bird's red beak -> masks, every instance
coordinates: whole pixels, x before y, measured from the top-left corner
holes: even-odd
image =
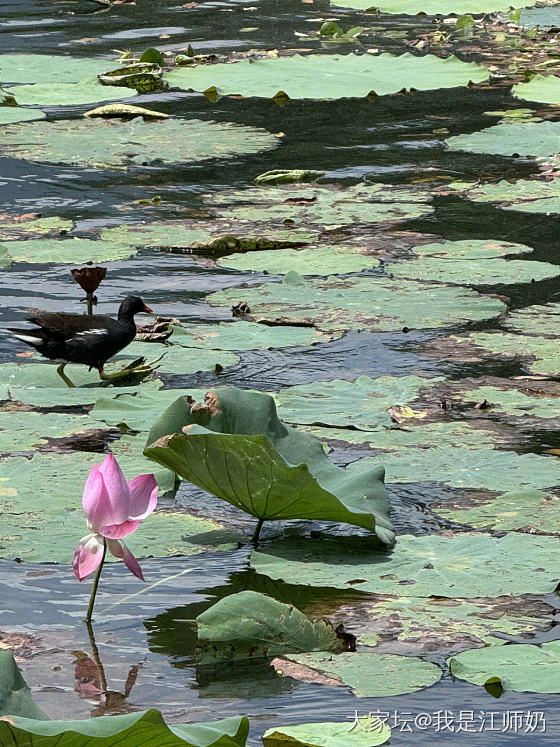
[[[145,304],[144,303],[142,311],[146,313],[154,313],[152,309]]]

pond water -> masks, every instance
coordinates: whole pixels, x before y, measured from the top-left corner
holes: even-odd
[[[447,648],[424,650],[421,658],[444,668],[439,683],[407,695],[357,698],[347,686],[331,687],[280,676],[264,661],[211,667],[196,665],[196,617],[218,599],[249,588],[293,604],[311,617],[345,621],[368,597],[357,591],[291,585],[255,572],[249,565],[254,518],[184,482],[175,497],[161,501],[166,509],[176,502],[220,523],[232,533],[234,549],[204,550],[194,556],[144,559],[145,587],[118,564],[108,564],[102,579],[94,621],[94,642],[82,621],[90,590],[89,581],[78,584],[69,566],[17,561],[8,555],[0,563],[0,645],[14,648],[21,669],[37,703],[54,718],[82,718],[156,707],[172,722],[206,721],[244,713],[251,719],[250,744],[258,744],[266,728],[318,721],[352,721],[355,713],[388,712],[393,729],[392,744],[488,744],[517,743],[534,747],[560,737],[559,695],[507,691],[497,700],[483,688],[452,677],[446,664]],[[536,160],[448,149],[445,138],[475,132],[501,121],[499,112],[526,107],[499,78],[493,85],[423,91],[374,98],[290,99],[283,107],[270,98],[222,97],[213,102],[202,94],[171,90],[138,96],[132,102],[178,118],[244,125],[282,134],[277,147],[248,155],[145,166],[130,171],[49,165],[0,154],[0,213],[14,216],[32,212],[75,221],[74,235],[85,236],[125,223],[205,217],[209,196],[252,187],[256,176],[273,169],[313,169],[325,172],[321,182],[348,188],[356,183],[426,187],[433,192],[433,212],[388,228],[397,244],[405,231],[456,241],[477,239],[525,244],[533,250],[529,259],[559,265],[559,215],[504,210],[494,203],[469,201],[441,188],[450,183],[524,179],[539,173]],[[19,53],[102,58],[112,70],[119,49],[141,54],[147,47],[184,54],[189,43],[198,55],[273,49],[345,54],[356,48],[300,36],[318,30],[325,19],[336,18],[343,27],[366,26],[359,49],[402,54],[407,42],[434,32],[434,17],[365,14],[306,0],[178,3],[171,0],[144,0],[106,7],[90,1],[0,0],[0,55]],[[513,381],[527,370],[519,360],[496,355],[455,355],[439,341],[453,334],[504,330],[503,317],[440,328],[387,331],[349,331],[342,337],[314,345],[239,352],[240,362],[219,372],[160,374],[164,387],[206,389],[225,384],[274,393],[290,386],[332,379],[390,376],[444,377],[459,389],[464,379],[494,377]],[[178,317],[185,326],[231,321],[230,307],[207,304],[208,294],[245,283],[238,300],[251,300],[253,286],[279,277],[227,268],[207,256],[165,253],[143,247],[134,257],[108,262],[96,313],[113,314],[124,295],[136,291],[158,315]],[[22,323],[30,306],[48,310],[80,311],[82,294],[64,264],[15,263],[0,274],[1,327]],[[430,509],[466,492],[435,477],[429,480],[388,482],[392,522],[398,536],[470,530]],[[558,446],[556,419],[525,422],[522,417],[499,424],[511,430],[496,448],[541,455]],[[520,275],[518,283],[471,284],[480,291],[509,297],[510,311],[555,301],[560,292],[560,275],[535,282]],[[332,535],[364,534],[361,529],[318,522],[291,521],[265,524],[262,547],[274,539],[325,531]],[[333,461],[342,466],[373,453],[366,443],[332,442]],[[555,641],[556,593],[535,596],[550,606],[549,628],[519,641]],[[73,119],[94,105],[46,107],[49,120]],[[0,348],[0,364],[18,360],[24,344],[6,335]],[[545,714],[535,731],[515,725],[514,712]],[[102,452],[119,432],[113,430],[105,439],[79,442],[77,449]],[[485,58],[465,40],[456,44],[459,57],[470,62]],[[102,662],[107,694],[94,693],[91,671]],[[454,714],[453,729],[437,721],[442,710]],[[391,271],[383,266],[362,272],[373,279]],[[426,712],[432,719],[424,727],[410,720]],[[497,421],[480,410],[479,425]],[[474,722],[466,729],[466,714],[472,710]],[[460,439],[440,446],[462,447]],[[459,407],[450,420],[461,420]],[[78,503],[81,487],[70,501]]]

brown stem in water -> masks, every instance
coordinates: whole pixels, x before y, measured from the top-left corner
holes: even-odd
[[[252,540],[254,545],[256,546],[258,545],[260,533],[264,522],[264,518],[259,518],[254,532]]]
[[[103,540],[103,553],[101,561],[96,572],[92,587],[89,604],[85,621],[89,625],[91,622],[94,604],[101,573],[103,565],[105,560],[107,548],[105,537]]]
[[[93,315],[93,295],[90,293],[86,293],[87,313],[89,315]]]
[[[91,648],[92,650],[92,656],[99,673],[100,681],[103,692],[107,692],[107,681],[103,666],[95,639],[93,628],[90,621],[86,619],[86,625]]]

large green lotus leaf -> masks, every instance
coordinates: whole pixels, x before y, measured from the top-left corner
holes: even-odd
[[[453,536],[429,535],[418,536],[400,535],[390,554],[368,548],[360,538],[344,539],[322,537],[316,541],[296,539],[267,546],[267,552],[252,552],[250,565],[259,573],[294,584],[356,590],[378,594],[390,594],[395,596],[467,598],[525,594],[547,594],[554,591],[560,579],[560,548],[557,537],[548,537],[512,532],[498,539],[486,534],[460,533]]]
[[[200,660],[240,659],[277,656],[290,653],[300,653],[319,651],[342,652],[344,643],[337,635],[332,625],[322,620],[313,622],[292,605],[280,602],[264,594],[248,590],[222,598],[196,618],[198,630],[198,652]]]
[[[514,310],[510,312],[504,321],[504,326],[513,331],[524,335],[557,338],[558,336],[560,321],[560,303],[549,303],[541,305],[535,305]]]
[[[383,542],[390,543],[395,539],[388,518],[388,499],[383,483],[383,469],[378,466],[350,475],[348,471],[333,464],[326,455],[320,442],[293,429],[288,429],[278,418],[273,398],[266,394],[226,386],[204,396],[207,407],[196,410],[182,397],[170,407],[154,425],[149,434],[146,455],[197,485],[260,519],[270,520],[293,519],[312,519],[353,524],[375,532]],[[188,435],[181,432],[186,425],[192,425]]]
[[[313,234],[284,227],[269,227],[261,224],[227,220],[227,217],[210,221],[170,221],[165,223],[133,224],[104,229],[100,234],[103,240],[129,244],[139,247],[156,247],[162,250],[168,250],[188,254],[204,253],[217,254],[272,249],[297,246],[309,243],[313,238]]]
[[[127,747],[135,745],[166,747],[244,747],[249,731],[248,717],[233,717],[211,723],[167,724],[159,710],[151,709],[122,715],[100,716],[91,719],[58,721],[16,717],[8,721],[0,721],[0,739],[2,744],[32,747],[109,747],[117,744]]]
[[[56,372],[56,362],[50,363],[26,363],[22,365],[15,363],[0,364],[0,400],[13,400],[41,408],[70,407],[92,404],[102,396],[138,394],[140,386],[114,386],[100,379],[97,371],[89,372],[86,366],[70,364],[66,366],[65,373],[75,385],[74,389],[67,386]],[[157,380],[142,383],[141,390],[143,395],[154,394],[162,385],[162,381]],[[122,368],[122,363],[106,365],[107,372]]]
[[[316,229],[316,224],[329,225],[353,225],[357,223],[371,224],[376,222],[399,221],[420,217],[432,213],[431,194],[424,189],[396,185],[360,183],[343,188],[311,185],[306,187],[300,185],[262,186],[241,190],[226,191],[208,198],[207,205],[216,207],[218,215],[226,214],[230,220],[261,222],[283,225],[286,220],[295,227]]]
[[[384,453],[380,457],[386,470],[387,483],[406,483],[439,482],[458,488],[478,488],[495,491],[512,490],[520,488],[542,488],[560,485],[560,461],[532,453],[518,454],[512,451],[506,451],[484,448],[476,449],[442,445],[440,449],[411,448],[400,452]],[[347,469],[360,471],[366,466],[377,464],[379,458],[368,457],[350,465]]]
[[[70,563],[77,541],[89,532],[81,504],[83,486],[93,464],[102,462],[103,455],[89,452],[75,452],[63,455],[37,454],[30,460],[20,457],[5,458],[0,467],[0,556],[9,559],[18,557],[25,561]],[[220,523],[178,512],[157,511],[145,520],[137,531],[125,540],[138,557],[150,556],[191,555],[200,552],[206,548],[190,542],[188,537],[224,528]],[[127,479],[146,472],[145,459],[137,460],[133,455],[119,454],[118,459]],[[158,480],[163,480],[162,492],[167,492],[174,481],[174,475],[167,470],[152,467],[147,473],[153,472]]]
[[[516,84],[512,90],[513,95],[523,100],[539,102],[556,105],[560,104],[560,80],[554,75],[547,76],[535,75],[529,82]]]
[[[506,641],[493,635],[497,633],[514,636],[546,630],[552,627],[555,609],[537,600],[520,597],[501,596],[497,599],[474,599],[470,600],[415,597],[378,596],[375,601],[358,604],[348,621],[360,644],[376,647],[378,651],[401,654],[422,655],[436,651],[460,651],[468,648],[489,645],[503,645]]]
[[[31,109],[25,109],[21,107],[16,107],[0,106],[0,126],[12,124],[19,122],[38,120],[45,119],[46,114],[43,112]]]
[[[173,389],[161,390],[149,388],[144,384],[134,392],[120,394],[116,388],[107,393],[113,396],[101,396],[96,399],[94,408],[90,412],[90,417],[94,420],[100,421],[113,426],[124,426],[135,431],[148,431],[169,407],[176,402],[178,397],[182,397],[186,404],[186,398],[200,399],[204,393],[195,389]]]
[[[274,327],[241,320],[233,322],[223,322],[216,324],[198,324],[188,328],[175,326],[170,341],[175,344],[195,348],[238,351],[264,349],[273,349],[296,346],[306,346],[321,342],[326,342],[337,336],[324,333],[312,328],[281,326]]]
[[[47,715],[35,704],[29,688],[26,684],[12,653],[10,650],[0,650],[0,716],[22,716],[32,719],[48,719]],[[16,742],[2,740],[2,744],[20,744]],[[2,734],[2,723],[0,719],[0,739]]]
[[[558,148],[558,140],[560,136],[560,122],[547,121],[543,122],[529,121],[504,121],[492,127],[473,133],[454,136],[446,140],[447,145],[454,150],[462,150],[474,153],[487,153],[508,156],[525,156],[544,157],[556,155]]]
[[[241,291],[237,287],[210,294],[206,300],[212,305],[230,307],[241,299],[247,301],[255,318],[268,322],[282,321],[312,324],[321,331],[359,330],[382,331],[400,330],[405,326],[410,329],[434,328],[493,318],[504,312],[507,306],[499,299],[484,296],[461,286],[430,285],[401,279],[362,277],[318,279],[303,281],[288,274],[283,282],[252,286]]]
[[[538,281],[557,276],[560,272],[560,268],[556,265],[535,261],[509,260],[498,258],[476,260],[466,259],[441,259],[430,257],[426,257],[421,259],[402,262],[391,266],[390,271],[393,276],[414,279],[466,285],[482,286],[486,285],[526,283]]]
[[[521,389],[500,387],[491,385],[474,387],[467,385],[464,392],[453,395],[452,398],[463,403],[478,403],[486,401],[491,407],[490,412],[509,416],[526,418],[531,417],[547,419],[560,419],[560,387],[557,394],[545,392],[537,389],[527,394]],[[526,389],[528,384],[520,385]]]
[[[441,669],[434,664],[411,657],[365,652],[333,654],[322,652],[285,655],[287,660],[316,671],[350,687],[357,697],[383,697],[415,692],[438,682],[442,675]],[[352,738],[348,736],[347,744],[352,744]]]
[[[486,14],[499,11],[508,11],[511,7],[511,0],[401,0],[332,0],[332,5],[360,10],[367,10],[373,7],[382,13],[388,13],[410,15],[416,15],[422,13],[429,15],[443,15]],[[532,0],[521,0],[521,6],[529,4]]]
[[[529,489],[510,492],[494,497],[467,494],[455,500],[431,508],[436,513],[451,521],[477,528],[500,530],[521,530],[533,533],[560,533],[560,522],[559,499],[557,495]]]
[[[108,60],[85,58],[76,58],[65,55],[15,54],[2,54],[0,58],[0,68],[2,72],[2,80],[6,83],[50,83],[54,80],[58,83],[76,83],[85,77],[99,74],[107,70]]]
[[[218,365],[223,368],[237,364],[240,360],[238,356],[231,352],[189,348],[179,345],[166,345],[155,343],[133,342],[120,354],[119,359],[143,357],[148,361],[155,360],[161,356],[163,357],[156,364],[158,374],[177,374],[184,375],[209,370],[214,370]]]
[[[396,93],[404,88],[422,90],[449,88],[482,82],[489,78],[489,70],[475,63],[466,63],[453,56],[443,59],[430,55],[419,57],[408,53],[398,56],[386,53],[379,55],[315,55],[268,58],[255,61],[246,59],[234,64],[201,65],[173,70],[167,77],[170,84],[188,90],[204,91],[214,87],[218,94],[239,94],[246,96],[273,97],[281,91],[291,98],[335,99],[349,97],[363,97],[372,92],[381,95]]]
[[[136,91],[130,88],[110,87],[101,85],[96,77],[82,79],[77,83],[64,83],[57,80],[29,85],[18,85],[6,90],[16,97],[19,105],[42,106],[49,107],[82,105],[128,98],[136,95]]]
[[[375,747],[386,743],[391,735],[391,727],[374,716],[364,716],[360,718],[360,726],[353,728],[351,738],[348,733],[353,725],[348,722],[325,722],[300,724],[295,726],[277,727],[267,730],[262,738],[264,747],[350,747]]]
[[[491,647],[465,651],[449,659],[448,663],[454,676],[477,685],[500,683],[504,690],[520,692],[560,693],[560,641],[553,641],[540,646],[525,644],[512,644],[501,647]]]
[[[97,426],[84,415],[62,414],[55,413],[47,414],[30,411],[14,412],[0,410],[0,452],[32,451],[34,446],[47,443],[46,439],[60,438],[74,434],[82,433]]]
[[[560,180],[556,179],[549,181],[544,181],[521,179],[513,183],[503,180],[494,184],[470,185],[462,185],[461,190],[471,201],[496,204],[501,208],[514,211],[544,214],[560,213]]]
[[[391,427],[393,423],[388,409],[395,405],[402,405],[415,400],[423,389],[427,389],[443,381],[441,377],[429,379],[412,375],[400,377],[385,376],[374,379],[363,375],[354,381],[339,380],[321,381],[285,388],[276,395],[280,417],[289,422],[309,425],[322,424],[344,428],[350,427],[366,431]]]
[[[457,241],[446,240],[439,242],[423,244],[412,247],[412,251],[417,255],[423,258],[433,258],[445,260],[468,260],[473,261],[500,258],[507,255],[519,255],[528,253],[533,251],[531,247],[522,244],[491,240],[468,239]]]
[[[307,249],[285,249],[233,254],[218,260],[218,265],[244,271],[266,272],[273,274],[285,274],[292,270],[302,275],[315,275],[328,276],[334,274],[343,274],[359,272],[363,270],[377,267],[381,263],[374,256],[365,254],[358,247],[330,246]]]
[[[35,162],[102,168],[119,168],[176,163],[190,163],[212,158],[225,158],[267,150],[277,146],[278,139],[264,130],[230,123],[217,123],[209,121],[173,119],[146,122],[140,117],[127,122],[115,119],[77,119],[6,126],[3,130],[0,145],[0,154]]]
[[[57,217],[35,218],[27,218],[25,215],[18,219],[14,216],[11,220],[4,215],[0,223],[0,231],[1,239],[4,243],[9,240],[27,238],[38,238],[45,235],[57,234],[61,235],[71,230],[73,226],[73,221],[64,219]]]
[[[135,254],[135,250],[129,245],[120,245],[105,241],[80,238],[67,238],[63,239],[47,238],[34,238],[36,239],[15,240],[9,241],[3,246],[13,262],[32,263],[51,263],[82,264],[88,262],[105,262],[120,259],[125,259]]]

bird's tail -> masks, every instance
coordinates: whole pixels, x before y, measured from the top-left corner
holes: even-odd
[[[32,330],[25,330],[9,328],[6,330],[10,332],[13,337],[18,339],[30,345],[35,347],[43,345],[45,343],[45,339],[40,332],[36,332]]]

